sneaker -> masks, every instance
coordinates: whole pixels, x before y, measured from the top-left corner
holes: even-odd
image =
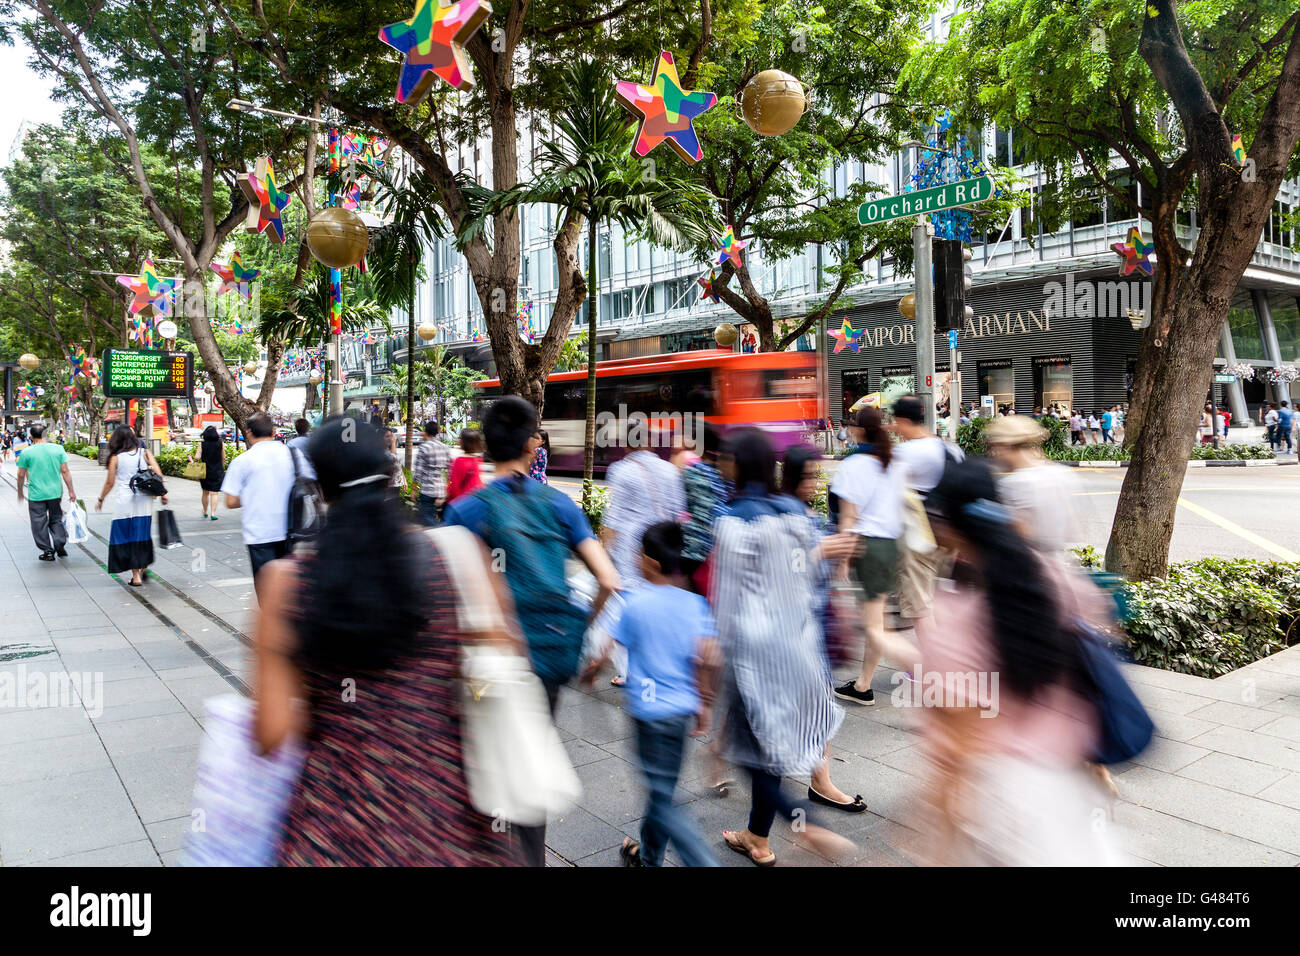
[[[44,551],[39,555],[39,560],[46,561],[55,561],[55,551]]]
[[[55,554],[59,557],[64,558],[68,557],[68,552],[64,547],[60,547],[55,550]]]
[[[850,680],[834,689],[834,695],[838,698],[867,706],[875,705],[874,692],[871,688],[864,691],[857,690],[855,686],[856,680]]]

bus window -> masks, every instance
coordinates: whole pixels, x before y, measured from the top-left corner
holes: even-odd
[[[815,398],[817,394],[817,381],[815,371],[799,369],[769,369],[762,372],[765,397],[775,399]]]

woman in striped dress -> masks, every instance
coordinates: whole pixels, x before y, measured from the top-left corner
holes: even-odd
[[[844,719],[826,679],[821,630],[816,615],[815,585],[819,561],[851,553],[852,536],[836,535],[818,540],[800,502],[778,492],[775,475],[775,454],[768,437],[759,429],[745,428],[730,436],[724,449],[723,462],[737,491],[730,507],[716,523],[712,596],[724,658],[722,689],[728,758],[750,772],[752,801],[747,829],[722,832],[728,846],[760,866],[773,866],[777,858],[770,848],[769,833],[778,812],[789,820],[809,810],[781,793],[781,776],[811,774],[824,759],[826,746]],[[821,853],[839,852],[852,844],[819,827],[808,825],[802,837]]]
[[[96,505],[96,511],[101,511],[108,495],[115,492],[114,519],[111,523],[107,569],[110,574],[131,571],[131,586],[141,587],[148,569],[154,558],[151,530],[153,497],[131,490],[130,483],[138,471],[153,471],[161,477],[162,472],[152,454],[129,426],[120,424],[110,437],[106,480]],[[169,501],[164,494],[161,498],[163,505]]]
[[[262,570],[256,658],[256,736],[265,753],[277,748],[292,731],[306,739],[306,761],[288,809],[276,860],[282,865],[508,865],[515,862],[508,833],[495,831],[491,819],[472,809],[463,765],[460,667],[464,640],[455,587],[437,548],[413,524],[400,501],[387,490],[394,468],[377,430],[343,428],[344,418],[331,419],[313,433],[308,450],[330,508],[314,552],[273,561]]]

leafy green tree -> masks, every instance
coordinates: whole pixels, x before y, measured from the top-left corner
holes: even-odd
[[[1125,436],[1132,449],[1107,550],[1107,568],[1140,580],[1164,574],[1189,444],[1193,438],[1229,303],[1253,255],[1283,179],[1300,173],[1300,14],[1293,0],[1150,0],[1142,5],[1088,0],[1063,5],[1050,0],[979,0],[953,19],[948,39],[921,52],[905,76],[910,96],[949,104],[972,124],[996,122],[1023,142],[1026,161],[1041,163],[1048,179],[1044,210],[1070,217],[1090,204],[1083,196],[1102,194],[1148,221],[1157,256],[1149,326],[1144,329]],[[1179,231],[1179,211],[1196,208],[1198,234]],[[1242,135],[1248,159],[1244,166],[1234,158],[1232,134]],[[1137,200],[1124,189],[1123,177],[1139,185]]]

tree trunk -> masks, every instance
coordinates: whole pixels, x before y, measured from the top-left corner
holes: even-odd
[[[585,511],[590,509],[594,476],[595,430],[597,399],[597,332],[598,310],[597,239],[597,225],[594,216],[588,219],[587,293],[589,302],[588,325],[588,356],[584,451],[584,462],[582,504]]]

